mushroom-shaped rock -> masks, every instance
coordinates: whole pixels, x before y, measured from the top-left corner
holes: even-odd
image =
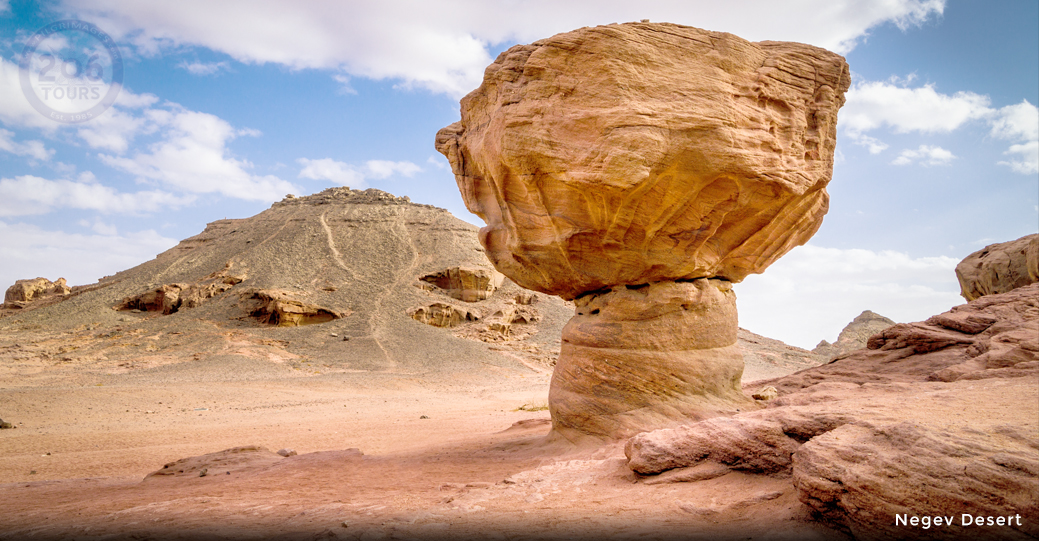
[[[817,47],[787,42],[749,42],[733,35],[664,23],[632,23],[581,29],[504,51],[486,71],[482,85],[461,100],[461,120],[438,132],[436,148],[449,159],[466,207],[487,222],[479,237],[493,266],[523,287],[576,301],[577,314],[566,328],[549,398],[555,432],[571,439],[585,435],[613,438],[686,420],[723,414],[754,403],[739,391],[743,362],[735,350],[737,321],[732,283],[759,272],[817,232],[829,203],[825,188],[832,175],[837,115],[851,80],[843,57]]]

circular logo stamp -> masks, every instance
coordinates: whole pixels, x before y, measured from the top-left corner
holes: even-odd
[[[22,92],[33,108],[46,117],[61,123],[78,123],[87,121],[98,116],[114,103],[122,86],[123,66],[120,51],[112,38],[91,23],[77,20],[62,20],[48,25],[38,31],[27,41],[19,65]]]

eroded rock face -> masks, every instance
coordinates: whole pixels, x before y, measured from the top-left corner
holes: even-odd
[[[751,43],[732,35],[669,24],[624,24],[582,29],[506,50],[486,71],[482,86],[461,100],[461,121],[438,132],[437,149],[449,159],[467,207],[487,222],[480,238],[493,265],[523,287],[572,299],[584,293],[618,285],[715,276],[735,282],[764,268],[815,233],[829,204],[825,188],[831,177],[837,113],[851,80],[843,57],[812,46],[779,42]]]
[[[476,315],[464,309],[445,303],[436,302],[425,306],[414,308],[408,311],[408,315],[414,319],[423,323],[438,327],[454,327],[467,321],[473,321],[479,318]]]
[[[461,100],[461,120],[437,133],[436,148],[448,158],[467,208],[487,222],[479,238],[494,266],[522,287],[575,300],[577,314],[564,330],[562,351],[554,373],[549,401],[556,433],[571,439],[584,435],[613,438],[691,418],[702,419],[754,404],[739,391],[743,360],[737,346],[736,302],[728,285],[760,271],[814,234],[829,206],[825,188],[832,175],[837,116],[850,82],[848,66],[841,56],[807,45],[776,42],[751,43],[732,35],[670,24],[633,23],[582,29],[506,50],[487,70],[481,86]]]
[[[223,273],[214,273],[193,284],[176,283],[163,285],[158,288],[133,296],[125,298],[120,304],[114,307],[117,310],[139,310],[145,312],[159,312],[166,316],[177,312],[182,308],[194,308],[204,303],[217,295],[230,289],[244,280],[244,276],[227,275]]]
[[[825,520],[850,530],[856,539],[950,538],[1029,539],[1039,533],[1039,394],[1039,283],[1005,293],[988,295],[918,323],[894,325],[869,339],[869,347],[824,365],[764,383],[779,391],[765,409],[705,420],[686,426],[637,434],[627,442],[625,451],[632,471],[649,476],[682,468],[722,465],[733,470],[790,476],[801,500]],[[894,525],[895,513],[919,516],[955,516],[955,525],[935,531]],[[1022,515],[1022,523],[996,528],[961,527],[961,514],[992,516]]]
[[[971,254],[958,264],[955,270],[961,287],[961,294],[966,300],[971,301],[985,295],[1006,292],[1033,283],[1039,282],[1039,234],[1032,234],[1013,241],[991,245]]]
[[[54,282],[42,277],[32,279],[18,280],[5,291],[4,308],[23,308],[32,302],[47,297],[64,297],[69,295],[71,291],[63,277]]]
[[[348,313],[294,299],[284,291],[259,290],[251,293],[251,298],[258,302],[258,306],[250,314],[262,323],[280,327],[289,327],[325,323],[346,317]]]
[[[475,302],[488,299],[496,289],[500,287],[504,279],[504,275],[492,269],[461,267],[453,267],[421,277],[422,281],[432,284],[444,291],[450,297],[467,302]]]

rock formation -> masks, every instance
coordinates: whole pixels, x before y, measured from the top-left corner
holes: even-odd
[[[493,269],[477,268],[452,267],[421,277],[421,280],[437,287],[453,298],[467,302],[474,302],[487,299],[501,286],[505,276]]]
[[[766,267],[816,232],[829,203],[825,188],[832,174],[837,115],[850,81],[848,68],[842,57],[812,46],[778,42],[751,43],[732,35],[669,24],[634,23],[582,29],[506,50],[486,71],[483,84],[461,101],[461,120],[439,131],[435,146],[449,159],[466,207],[486,221],[479,238],[494,266],[521,286],[578,302],[578,313],[564,332],[564,344],[549,396],[556,431],[569,439],[585,435],[619,437],[688,416],[709,416],[748,405],[739,388],[742,359],[732,351],[738,330],[731,284]],[[621,308],[642,314],[639,320],[624,314]]]
[[[195,308],[208,300],[242,282],[245,278],[241,276],[229,276],[222,272],[212,274],[193,284],[165,284],[155,289],[136,295],[125,298],[115,309],[120,310],[137,310],[145,312],[159,312],[166,316],[176,312],[182,308]]]
[[[840,333],[836,342],[832,344],[823,339],[812,351],[812,352],[829,360],[839,356],[865,347],[870,337],[895,324],[894,321],[869,310],[865,310],[848,324]]]
[[[64,278],[59,278],[55,283],[45,278],[39,277],[34,279],[17,280],[15,284],[6,289],[4,307],[11,309],[23,308],[34,302],[47,298],[68,296],[71,292]]]
[[[974,300],[982,296],[997,293],[1002,293],[1039,281],[1039,234],[1031,234],[1013,241],[990,245],[970,255],[958,264],[955,270],[961,289],[961,295],[968,301]]]
[[[918,323],[893,325],[868,339],[868,348],[840,357],[830,363],[771,381],[756,382],[778,391],[765,409],[705,420],[690,425],[639,434],[626,443],[630,469],[663,483],[687,478],[704,469],[720,475],[719,468],[791,478],[799,498],[821,519],[849,532],[857,539],[949,538],[1028,539],[1039,536],[1039,382],[1039,283],[985,296]],[[928,529],[896,524],[895,515],[954,517],[953,524]],[[963,515],[1005,518],[999,525],[963,526]],[[1006,517],[1022,517],[1008,524]]]
[[[292,298],[288,292],[274,290],[259,290],[252,293],[250,298],[256,300],[258,304],[251,314],[265,324],[283,327],[292,327],[330,322],[348,316],[350,312],[343,312],[315,305]]]

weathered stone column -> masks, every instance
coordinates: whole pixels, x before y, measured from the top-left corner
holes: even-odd
[[[714,279],[700,279],[689,282],[660,282],[638,286],[618,286],[605,293],[590,294],[576,299],[576,313],[562,332],[562,349],[552,379],[549,402],[555,430],[572,440],[584,434],[608,438],[629,437],[649,426],[665,426],[677,419],[697,420],[735,411],[752,403],[741,391],[740,380],[745,365],[737,346],[737,316],[735,298],[730,282]]]

